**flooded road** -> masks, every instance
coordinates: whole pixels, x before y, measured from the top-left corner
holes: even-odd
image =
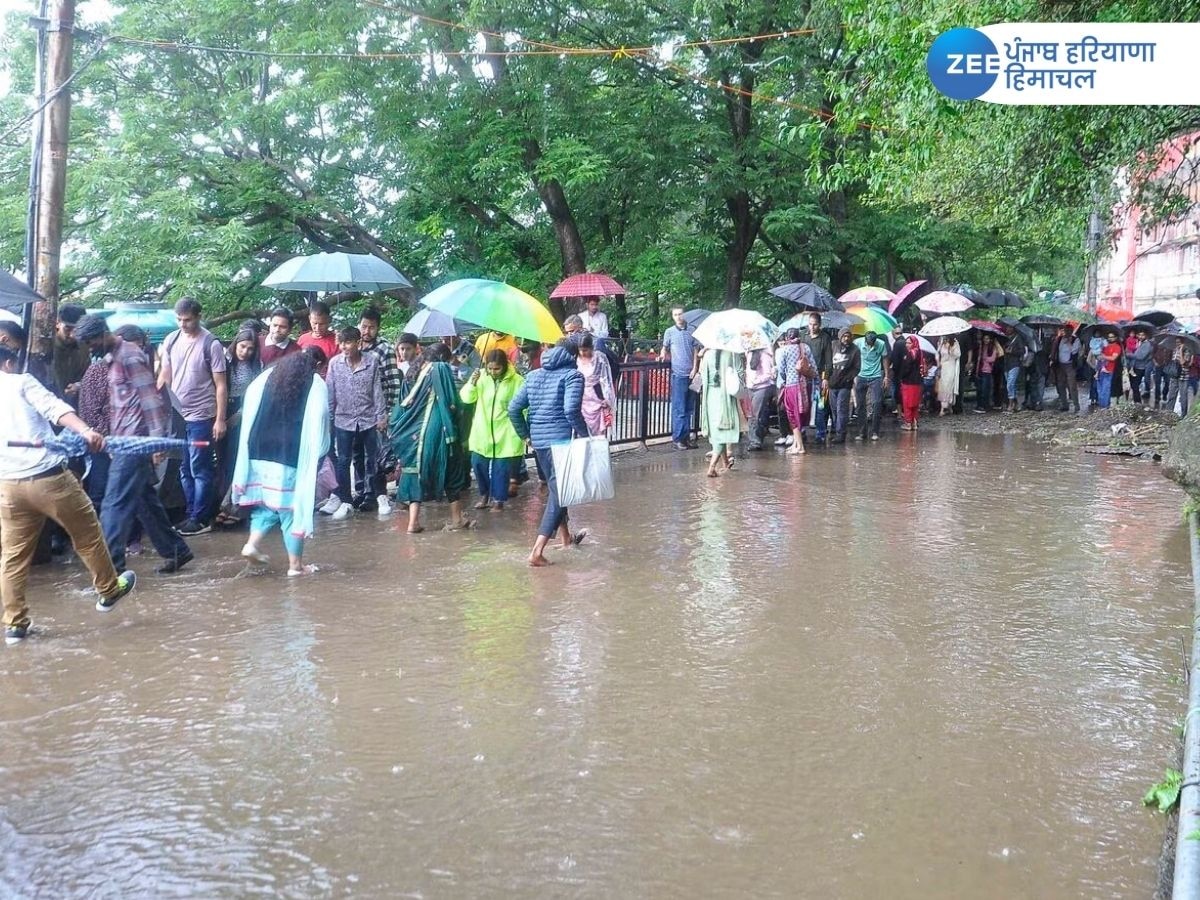
[[[618,500],[576,512],[595,537],[542,572],[524,565],[541,502],[521,498],[474,533],[406,535],[370,519],[323,523],[307,557],[323,569],[314,579],[285,579],[283,551],[273,539],[274,575],[240,578],[239,535],[195,537],[196,562],[174,579],[151,576],[107,618],[94,613],[77,564],[36,571],[30,591],[36,633],[21,647],[0,649],[1,709],[0,896],[552,897],[1148,897],[1163,824],[1139,799],[1173,757],[1191,593],[1181,494],[1149,466],[1114,458],[1063,455],[1017,438],[924,433],[791,460],[766,452],[717,481],[703,478],[703,453],[640,453],[618,459]]]

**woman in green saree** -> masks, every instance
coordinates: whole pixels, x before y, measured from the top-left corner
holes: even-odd
[[[464,517],[461,495],[469,485],[469,464],[462,438],[466,432],[462,427],[460,402],[449,361],[449,349],[438,343],[426,349],[413,387],[391,412],[389,435],[397,461],[397,500],[408,504],[409,516],[408,534],[416,534],[424,530],[420,523],[421,503],[445,500],[450,503],[450,520],[444,530],[455,531],[472,527],[474,522]]]

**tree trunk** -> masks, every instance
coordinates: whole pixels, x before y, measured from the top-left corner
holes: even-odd
[[[536,140],[528,139],[523,142],[525,166],[551,219],[561,256],[563,277],[586,272],[586,251],[575,219],[561,184],[555,179],[540,180],[536,172],[537,163],[541,157],[540,145]],[[550,311],[560,325],[566,316],[565,304],[562,299],[550,299]]]
[[[44,132],[39,187],[39,209],[37,230],[36,289],[47,299],[35,306],[34,335],[29,336],[37,354],[48,358],[52,354],[60,281],[61,248],[64,214],[70,110],[70,90],[63,90],[44,111]],[[55,0],[47,46],[47,97],[59,91],[71,76],[75,9],[75,0]]]
[[[726,270],[723,308],[732,308],[740,305],[740,298],[747,260],[758,234],[760,219],[753,212],[748,194],[743,189],[725,200],[733,228],[733,234],[726,247]]]

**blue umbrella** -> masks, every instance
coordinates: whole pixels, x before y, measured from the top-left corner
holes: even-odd
[[[263,285],[281,290],[310,291],[353,291],[370,292],[412,287],[412,283],[387,262],[369,254],[351,254],[338,252],[296,257],[281,264],[264,279]]]

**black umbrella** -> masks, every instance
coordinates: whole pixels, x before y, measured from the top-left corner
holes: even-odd
[[[25,283],[5,271],[0,270],[0,307],[17,313],[23,306],[44,300],[44,298]]]
[[[1135,322],[1139,321],[1146,322],[1158,327],[1163,327],[1168,325],[1175,321],[1176,317],[1171,313],[1164,310],[1149,310],[1134,317]]]
[[[1156,347],[1161,347],[1173,353],[1179,343],[1186,345],[1194,355],[1200,355],[1200,338],[1195,335],[1184,333],[1180,334],[1168,333],[1157,336],[1151,340]]]
[[[703,309],[694,309],[685,312],[683,317],[689,328],[695,328],[711,314],[711,311]]]
[[[801,282],[778,286],[770,289],[769,293],[793,303],[806,309],[818,311],[840,311],[844,308],[829,291],[811,282]]]
[[[1014,292],[998,289],[992,289],[984,292],[974,301],[977,305],[998,308],[1006,307],[1021,308],[1025,306],[1024,300]]]
[[[1135,320],[1129,321],[1124,321],[1120,323],[1126,336],[1131,333],[1143,332],[1152,336],[1159,330],[1156,326],[1147,320]]]
[[[997,320],[998,324],[1010,327],[1020,335],[1030,349],[1035,351],[1040,348],[1040,342],[1036,333],[1027,325],[1023,321],[1019,321],[1010,317],[1003,317]]]
[[[1126,333],[1125,327],[1115,323],[1101,322],[1097,323],[1082,324],[1076,333],[1077,337],[1085,344],[1097,335],[1104,336],[1114,332],[1120,340],[1124,340]]]
[[[1030,327],[1057,327],[1064,324],[1063,319],[1053,316],[1037,314],[1023,316],[1020,321]]]
[[[985,303],[980,304],[983,299],[983,294],[970,285],[965,283],[949,286],[943,289],[949,292],[956,293],[970,300],[977,305],[990,305]]]

